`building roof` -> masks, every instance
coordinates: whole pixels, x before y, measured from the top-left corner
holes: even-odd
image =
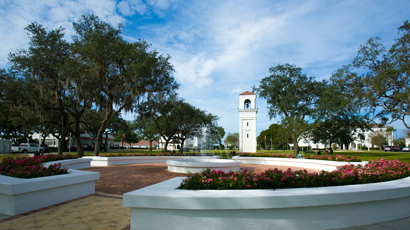
[[[247,91],[241,94],[239,95],[257,95],[249,91]]]

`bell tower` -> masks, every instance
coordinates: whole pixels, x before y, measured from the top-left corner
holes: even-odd
[[[239,116],[239,140],[240,152],[256,152],[257,143],[256,142],[256,116],[257,112],[256,105],[256,94],[251,92],[247,91],[239,95],[239,110],[238,108]]]

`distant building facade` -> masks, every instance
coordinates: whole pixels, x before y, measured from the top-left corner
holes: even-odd
[[[87,146],[94,146],[95,144],[95,138],[91,136],[91,135],[87,133],[82,133],[84,134],[80,134],[81,143],[84,147]],[[56,147],[56,149],[59,145],[59,139],[58,139],[51,134],[45,138],[44,144],[48,145],[50,147]],[[108,141],[107,139],[108,148],[119,148],[120,146],[120,142],[115,141],[112,135],[108,135]],[[76,144],[73,137],[68,136],[67,138],[68,142],[67,141],[67,146],[76,146]],[[39,139],[39,133],[34,133],[32,137],[34,139]],[[105,134],[102,139],[102,143],[105,143]],[[41,137],[42,141],[43,137]]]
[[[388,128],[392,128],[392,126],[384,126],[382,127],[374,126],[369,130],[362,131],[361,129],[356,129],[353,136],[355,140],[348,145],[348,149],[353,150],[360,150],[361,147],[371,148],[373,147],[377,148],[380,146],[372,146],[371,141],[370,134],[372,133],[379,132],[385,135],[388,143],[388,145],[393,145],[393,137],[394,133],[393,131],[387,132]],[[310,147],[313,149],[329,149],[332,147],[327,143],[314,143],[311,139],[307,138],[302,138],[298,143],[299,147],[303,148],[307,148]],[[333,143],[332,149],[339,149],[342,147],[337,143]],[[361,133],[364,137],[364,139],[359,138]],[[289,146],[293,146],[292,144]]]

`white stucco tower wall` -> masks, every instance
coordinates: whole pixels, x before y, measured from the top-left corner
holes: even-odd
[[[256,94],[251,92],[247,91],[239,95],[239,110],[238,108],[239,116],[239,144],[240,152],[256,152],[257,147],[256,134],[256,116],[257,112],[256,103]]]

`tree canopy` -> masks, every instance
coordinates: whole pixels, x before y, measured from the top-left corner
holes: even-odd
[[[253,86],[253,90],[262,98],[266,99],[267,101],[269,112],[269,116],[271,119],[279,115],[283,118],[282,125],[285,131],[287,131],[282,133],[292,138],[294,147],[294,153],[298,154],[298,142],[305,133],[309,130],[309,126],[307,120],[312,114],[316,103],[318,99],[318,84],[313,77],[308,77],[302,72],[302,68],[287,64],[282,65],[278,63],[278,65],[269,69],[271,75],[262,79],[259,86]]]
[[[312,139],[315,143],[319,143],[328,144],[331,149],[334,142],[346,146],[353,140],[354,131],[357,129],[367,130],[369,121],[370,123],[369,113],[363,110],[363,99],[362,86],[357,81],[357,74],[352,72],[347,65],[333,73],[329,81],[325,80],[321,82],[319,96],[314,113],[315,123],[312,127],[311,135]]]
[[[387,52],[381,41],[381,37],[370,38],[365,44],[360,46],[357,56],[351,65],[360,69],[359,71],[366,71],[366,73],[358,77],[359,82],[363,87],[366,105],[375,113],[377,118],[380,118],[383,124],[400,120],[408,130],[410,126],[405,118],[410,115],[410,25],[409,21],[405,21],[403,25],[398,28],[398,31],[401,35]]]
[[[109,127],[111,120],[117,116],[122,111],[133,112],[136,104],[146,99],[148,94],[156,92],[172,92],[177,89],[178,85],[172,76],[173,68],[169,61],[170,57],[161,55],[150,47],[145,41],[127,42],[121,36],[122,26],[114,27],[91,14],[85,14],[73,26],[76,34],[71,36],[74,41],[70,43],[64,40],[63,28],[48,31],[41,25],[37,23],[30,24],[26,29],[29,35],[30,42],[28,50],[21,49],[9,55],[11,70],[8,74],[4,69],[1,73],[1,80],[8,84],[1,91],[2,100],[0,106],[7,108],[13,116],[22,120],[24,125],[36,127],[49,127],[48,133],[57,133],[60,139],[59,154],[66,148],[65,140],[69,132],[73,133],[80,157],[82,153],[82,148],[80,136],[88,126],[86,113],[93,110],[100,114],[99,119],[93,121],[99,124],[98,129],[95,135],[96,141],[94,154],[98,156],[103,134]]]

